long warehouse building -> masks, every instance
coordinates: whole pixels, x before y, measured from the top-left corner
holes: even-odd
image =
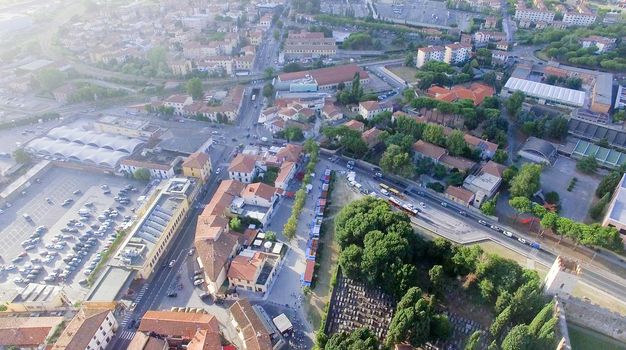
[[[585,106],[585,92],[556,86],[550,85],[529,80],[512,77],[507,81],[501,94],[504,97],[508,97],[516,91],[521,91],[527,96],[538,100],[539,103],[551,105],[555,105],[578,108]]]

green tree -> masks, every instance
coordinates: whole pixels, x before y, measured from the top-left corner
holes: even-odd
[[[502,342],[501,347],[502,350],[529,350],[533,349],[532,337],[529,335],[528,326],[521,324],[522,325],[517,325],[512,328]]]
[[[40,71],[36,74],[36,80],[41,88],[46,91],[51,91],[62,85],[65,81],[66,75],[57,69],[52,68],[48,68]]]
[[[339,258],[339,265],[341,268],[344,275],[352,279],[359,280],[361,276],[361,265],[363,253],[363,249],[355,244],[352,244],[341,251]]]
[[[497,315],[490,327],[490,332],[495,338],[499,338],[501,333],[506,327],[510,323],[512,315],[512,308],[510,305],[504,309],[501,313]]]
[[[440,298],[443,294],[445,280],[443,272],[443,267],[440,265],[434,265],[429,271],[429,277],[431,285],[431,292]]]
[[[509,200],[509,204],[516,212],[516,220],[519,215],[524,213],[528,213],[532,211],[532,202],[526,197],[514,197]]]
[[[598,164],[596,158],[593,156],[586,156],[577,162],[576,166],[577,170],[578,170],[584,173],[589,174],[593,173],[597,170]]]
[[[264,78],[267,79],[271,79],[275,76],[275,72],[273,68],[271,67],[266,67],[264,71]]]
[[[602,216],[604,212],[606,205],[610,202],[611,198],[607,192],[598,202],[589,209],[589,214],[591,218],[595,220],[599,220]]]
[[[419,346],[425,343],[430,337],[430,331],[432,312],[432,308],[429,302],[423,298],[421,290],[417,287],[413,287],[403,296],[396,308],[396,311],[391,321],[387,335],[386,342],[387,346],[390,347],[397,343],[407,342],[413,346]]]
[[[510,114],[514,116],[517,116],[521,109],[522,103],[524,102],[525,96],[523,92],[517,91],[516,90],[505,102],[505,106]]]
[[[150,171],[148,169],[144,168],[140,168],[136,170],[135,170],[133,174],[133,178],[140,181],[149,181],[151,177]]]
[[[517,174],[510,182],[510,192],[512,197],[522,197],[531,198],[540,188],[541,165],[528,163],[523,165]]]
[[[265,231],[265,239],[271,242],[275,242],[277,240],[277,236],[276,232],[272,231]]]
[[[422,138],[427,142],[439,145],[443,144],[445,139],[443,126],[436,124],[430,124],[430,123],[425,126],[422,134]]]
[[[295,126],[289,126],[284,129],[282,133],[287,140],[290,141],[299,141],[304,140],[304,135],[301,129]]]
[[[542,228],[542,230],[550,229],[551,230],[555,230],[557,224],[558,216],[556,213],[548,212],[541,219],[540,224]]]
[[[14,150],[12,155],[14,159],[17,163],[22,164],[30,163],[32,159],[29,153],[28,153],[22,148],[18,148]]]
[[[462,155],[467,147],[467,144],[464,138],[464,133],[459,130],[454,130],[446,137],[446,147],[451,154],[457,156]]]
[[[195,100],[199,101],[203,99],[204,95],[202,84],[201,80],[197,77],[190,79],[186,84],[186,90],[189,95]]]
[[[480,350],[481,348],[481,341],[484,335],[483,331],[479,330],[478,330],[473,333],[472,333],[467,342],[465,346],[464,350]]]
[[[415,58],[413,53],[407,53],[405,57],[404,65],[407,67],[414,67],[415,65]]]
[[[240,218],[238,217],[232,217],[229,222],[229,226],[230,230],[238,232],[243,232],[243,226]]]
[[[266,83],[263,88],[262,92],[263,96],[269,99],[274,97],[275,91],[273,84],[269,83]]]
[[[381,158],[379,163],[383,171],[390,173],[399,175],[405,177],[409,177],[414,174],[414,167],[412,164],[411,157],[408,152],[403,149],[398,145],[392,144],[386,149]]]
[[[451,336],[452,332],[452,326],[447,316],[442,314],[432,315],[430,329],[430,339],[432,340],[445,341]]]
[[[481,212],[486,215],[489,216],[494,216],[496,213],[496,204],[493,200],[488,200],[483,202],[480,208]]]
[[[376,336],[367,328],[360,328],[348,333],[336,333],[329,339],[324,348],[326,350],[378,350],[380,345]]]
[[[501,164],[506,164],[506,163],[508,159],[508,154],[505,150],[499,149],[497,149],[494,155],[493,160],[495,162]]]

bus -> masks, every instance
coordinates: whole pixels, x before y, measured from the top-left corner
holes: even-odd
[[[389,187],[388,191],[393,195],[399,198],[404,198],[404,196],[401,192],[394,188],[390,187]]]
[[[407,204],[405,204],[400,208],[408,214],[416,217],[418,215],[419,211],[419,210],[411,205]]]

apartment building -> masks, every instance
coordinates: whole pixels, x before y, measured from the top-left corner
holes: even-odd
[[[520,7],[518,6],[515,13],[515,19],[521,22],[525,22],[536,23],[541,22],[552,23],[554,19],[555,12],[547,10],[543,10],[531,8]]]
[[[364,101],[359,103],[359,114],[366,119],[370,119],[376,115],[383,112],[392,112],[393,108],[390,104],[386,103],[381,103],[377,101]]]
[[[296,57],[313,57],[332,56],[336,55],[337,47],[334,38],[325,38],[323,32],[311,32],[305,31],[298,33],[290,31],[284,45],[284,53],[287,58]]]
[[[429,46],[427,47],[423,47],[418,49],[416,61],[416,68],[420,68],[429,61],[443,61],[445,56],[445,48],[440,46]]]
[[[591,12],[566,12],[563,16],[563,21],[566,25],[571,26],[589,26],[595,23],[597,16]]]
[[[179,115],[183,115],[183,108],[188,105],[192,104],[193,100],[191,96],[187,95],[176,94],[170,96],[163,101],[163,105],[166,107],[170,107],[174,109],[174,114]]]
[[[228,272],[229,287],[264,294],[268,289],[276,274],[276,269],[280,259],[279,255],[246,249],[234,258],[231,263]]]
[[[50,350],[102,350],[106,349],[112,339],[118,327],[118,323],[113,314],[111,309],[89,308],[83,306],[70,322]]]
[[[183,170],[183,174],[188,177],[193,177],[199,179],[203,184],[207,180],[212,170],[210,158],[206,153],[199,152],[195,152],[188,156],[182,165]]]
[[[452,65],[456,65],[462,63],[466,61],[471,57],[471,53],[472,47],[469,45],[458,43],[450,44],[445,46],[444,62]]]

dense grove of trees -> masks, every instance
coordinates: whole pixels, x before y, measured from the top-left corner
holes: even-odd
[[[344,41],[342,45],[342,49],[353,50],[377,50],[381,49],[382,45],[379,39],[374,40],[370,34],[363,32],[357,32],[349,35]]]
[[[626,24],[613,24],[609,25],[599,24],[592,26],[583,28],[571,29],[557,29],[549,28],[538,31],[523,33],[520,37],[520,41],[528,43],[539,44],[547,43],[548,44],[542,51],[546,56],[569,64],[581,66],[589,68],[601,68],[613,71],[622,71],[626,70],[626,43],[619,39],[626,35]],[[618,38],[618,43],[616,49],[611,51],[597,54],[597,47],[582,48],[579,39],[590,36],[593,35],[605,36],[611,38]]]
[[[416,78],[419,79],[418,86],[419,89],[424,90],[428,89],[432,84],[449,86],[470,81],[473,77],[473,73],[469,64],[465,66],[461,72],[457,73],[452,66],[446,63],[437,61],[429,61],[424,64],[416,74]]]
[[[491,305],[496,316],[488,334],[473,335],[468,343],[476,348],[485,335],[504,348],[518,349],[517,344],[520,332],[529,337],[529,342],[537,349],[547,349],[554,344],[554,324],[548,325],[551,313],[541,290],[541,280],[536,272],[524,269],[515,262],[498,256],[484,253],[479,246],[457,246],[442,238],[427,242],[414,234],[406,214],[393,211],[387,203],[378,199],[368,197],[353,202],[342,209],[335,219],[336,238],[341,248],[339,264],[344,275],[372,286],[380,287],[399,301],[390,325],[386,341],[387,347],[403,341],[417,347],[427,342],[450,337],[451,327],[446,317],[438,313],[437,305],[445,300],[446,289],[458,288],[477,295],[482,305]],[[326,343],[323,337],[320,347],[326,349],[356,349],[350,344],[359,344],[361,350],[379,346],[366,331],[357,330],[349,334],[335,334]],[[427,285],[419,287],[420,275],[426,277]],[[429,290],[431,294],[424,293],[422,288]]]
[[[68,101],[72,103],[101,100],[106,98],[126,96],[128,94],[127,91],[119,89],[111,89],[91,84],[85,83],[77,84],[78,86],[76,90],[69,96]]]
[[[362,157],[367,151],[368,147],[361,137],[361,132],[349,128],[344,125],[341,125],[337,127],[325,127],[322,131],[323,135],[330,139],[332,144],[343,147],[347,153],[356,157]]]

